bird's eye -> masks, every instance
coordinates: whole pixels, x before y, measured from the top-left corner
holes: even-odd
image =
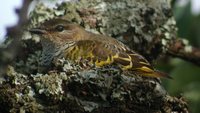
[[[62,32],[64,30],[64,26],[62,25],[58,25],[58,27],[57,25],[55,29],[60,32]]]

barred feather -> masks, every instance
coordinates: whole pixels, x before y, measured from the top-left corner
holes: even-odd
[[[50,51],[43,51],[44,56],[54,55],[50,57],[52,58],[53,57],[57,58],[64,57],[73,60],[77,62],[81,62],[82,59],[88,59],[90,63],[100,67],[103,66],[112,64],[117,65],[123,70],[130,70],[140,75],[152,77],[164,77],[171,78],[166,74],[158,71],[154,69],[151,65],[145,58],[134,51],[129,49],[129,48],[117,40],[113,38],[107,36],[94,34],[86,31],[78,25],[69,22],[61,19],[54,19],[48,21],[41,25],[41,28],[31,30],[32,33],[40,34],[41,35],[42,34],[45,42],[43,42],[43,49],[46,50],[50,50],[53,46],[54,50]],[[50,52],[56,52],[54,53],[48,53]]]
[[[152,77],[165,77],[170,78],[167,74],[154,70],[147,60],[143,57],[135,52],[128,49],[120,49],[120,46],[118,47],[113,46],[112,43],[106,42],[108,43],[102,43],[101,41],[93,40],[80,40],[82,41],[77,41],[74,46],[70,47],[71,48],[66,49],[65,56],[67,58],[74,60],[78,62],[82,59],[90,59],[90,63],[94,64],[99,67],[112,64],[118,65],[123,70],[131,70],[140,75]]]

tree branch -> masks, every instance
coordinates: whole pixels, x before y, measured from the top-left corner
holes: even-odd
[[[182,58],[182,59],[193,63],[200,66],[200,49],[198,48],[193,47],[189,45],[188,44],[186,40],[180,39],[175,39],[177,40],[173,40],[171,44],[170,42],[167,52],[168,54],[175,57]]]
[[[22,41],[23,49],[28,52],[24,54],[28,57],[24,59],[20,57],[19,60],[11,63],[13,66],[9,66],[4,77],[8,78],[4,81],[0,81],[0,111],[7,112],[51,112],[84,113],[90,112],[94,113],[111,112],[119,113],[123,112],[130,113],[136,112],[137,113],[155,113],[162,112],[166,113],[173,112],[188,112],[187,104],[184,99],[170,96],[164,89],[158,79],[146,78],[136,75],[132,72],[124,71],[123,72],[115,67],[110,66],[99,68],[94,66],[87,70],[80,67],[79,65],[64,59],[60,59],[55,67],[53,65],[53,71],[42,73],[37,72],[38,66],[37,62],[40,57],[41,48],[36,48],[40,46],[40,43],[33,43],[33,40]],[[81,24],[88,31],[112,36],[122,41],[131,48],[141,53],[151,60],[155,60],[157,56],[164,52],[163,46],[162,41],[166,36],[170,40],[176,37],[176,28],[173,17],[172,18],[170,5],[166,1],[160,0],[148,1],[150,0],[80,0],[82,1],[69,2],[58,5],[58,8],[50,9],[41,4],[38,4],[35,10],[31,13],[31,26],[38,24],[43,20],[53,18],[62,15],[62,18]],[[15,39],[18,45],[20,45],[20,33],[17,39]],[[20,28],[25,21],[19,21]],[[13,57],[20,53],[15,52]]]
[[[18,14],[18,21],[17,25],[16,25],[12,27],[7,28],[7,36],[9,36],[9,39],[6,40],[10,40],[12,41],[11,44],[9,44],[7,48],[0,48],[0,57],[1,55],[0,60],[1,64],[0,65],[0,75],[2,75],[5,71],[5,69],[9,63],[11,63],[16,57],[16,56],[20,50],[20,46],[21,38],[23,34],[23,29],[24,25],[26,25],[28,21],[27,16],[28,9],[29,5],[30,4],[32,0],[24,0],[23,3],[22,8],[20,9],[16,9],[16,13]]]

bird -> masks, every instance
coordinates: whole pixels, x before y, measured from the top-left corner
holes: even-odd
[[[165,78],[172,78],[168,74],[154,69],[152,65],[141,55],[128,47],[121,42],[114,38],[105,35],[93,33],[86,30],[78,24],[59,18],[54,18],[56,19],[51,19],[44,22],[38,27],[28,30],[33,34],[39,35],[41,38],[41,42],[43,50],[42,49],[41,65],[47,66],[51,64],[53,60],[60,59],[58,58],[63,58],[77,62],[81,62],[83,59],[88,61],[91,64],[93,64],[98,67],[101,67],[109,65],[117,65],[121,70],[126,71],[132,71],[134,74],[139,75],[146,77]]]

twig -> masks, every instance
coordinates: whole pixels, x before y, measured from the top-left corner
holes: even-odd
[[[167,53],[172,56],[180,58],[191,62],[195,64],[200,66],[200,49],[198,48],[193,47],[184,42],[184,40],[178,39],[175,40],[169,45]]]
[[[0,60],[1,64],[0,65],[0,69],[1,73],[0,74],[4,73],[5,69],[6,66],[15,59],[17,53],[19,52],[21,39],[22,35],[22,29],[24,25],[28,22],[27,16],[28,8],[30,4],[33,1],[31,0],[23,0],[23,4],[21,9],[16,9],[16,13],[18,14],[18,19],[19,17],[17,25],[7,28],[7,35],[12,38],[12,44],[9,44],[9,46],[7,48],[3,49],[1,47],[0,52],[0,56],[1,54]]]

